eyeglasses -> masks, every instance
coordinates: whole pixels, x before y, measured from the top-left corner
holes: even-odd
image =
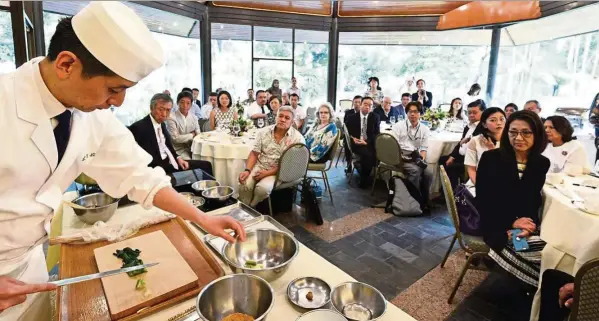
[[[520,135],[524,138],[530,138],[533,136],[533,132],[528,130],[520,131],[514,130],[510,130],[508,133],[511,138],[517,138],[518,135]]]
[[[410,110],[406,113],[411,114],[419,114],[420,112],[416,110]]]
[[[327,111],[323,111],[319,112],[319,114],[329,114],[329,112]]]

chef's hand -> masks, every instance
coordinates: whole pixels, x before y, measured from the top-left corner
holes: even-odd
[[[183,169],[184,170],[185,170],[189,169],[189,165],[187,161],[183,160],[182,158],[178,158],[177,161],[177,162],[179,165],[179,167]]]
[[[27,284],[21,281],[5,276],[0,276],[0,316],[3,311],[11,307],[22,303],[25,301],[28,294],[40,292],[49,291],[56,289],[56,285],[48,283],[34,284]]]
[[[229,216],[207,216],[201,221],[201,226],[205,229],[207,233],[220,237],[234,244],[235,238],[225,231],[227,229],[232,229],[241,241],[245,241],[246,235],[244,227],[236,220]]]
[[[574,292],[574,283],[569,283],[560,288],[559,293],[559,303],[561,307],[564,307],[571,308],[572,304],[574,300],[573,296]]]
[[[250,174],[250,172],[246,171],[244,171],[240,173],[239,178],[239,183],[241,184],[245,184],[245,182],[249,176]]]

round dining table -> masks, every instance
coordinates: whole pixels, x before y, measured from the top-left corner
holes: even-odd
[[[192,154],[192,159],[208,161],[212,164],[214,177],[222,185],[231,186],[236,192],[238,188],[238,176],[245,168],[245,164],[254,144],[256,131],[253,130],[246,133],[241,137],[235,137],[227,133],[218,131],[214,131],[202,133],[194,138],[191,148]]]

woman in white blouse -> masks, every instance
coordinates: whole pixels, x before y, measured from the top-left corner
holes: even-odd
[[[549,172],[554,173],[563,172],[567,167],[580,168],[584,174],[592,172],[585,149],[582,144],[573,139],[573,134],[574,130],[568,120],[562,116],[551,116],[546,119],[544,125],[549,143],[543,153],[551,162]]]
[[[506,122],[505,112],[499,108],[495,107],[491,107],[486,109],[483,113],[477,129],[475,131],[481,133],[478,135],[473,137],[468,144],[464,163],[466,167],[471,183],[476,185],[476,172],[478,165],[483,153],[488,150],[494,149],[499,147],[500,141]]]

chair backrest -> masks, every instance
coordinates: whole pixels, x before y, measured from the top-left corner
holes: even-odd
[[[599,320],[599,258],[585,263],[576,274],[574,284],[574,301],[569,320],[572,321],[592,321]]]
[[[316,112],[316,107],[308,107],[306,111],[306,119],[309,123],[310,122],[315,120]],[[332,115],[331,116],[332,118]]]
[[[340,100],[339,101],[339,111],[344,111],[348,109],[352,108],[353,103],[352,100],[348,99],[342,99]]]
[[[346,143],[347,141],[347,146],[349,150],[349,151],[352,155],[353,153],[351,145],[352,140],[350,135],[347,129],[347,126],[343,126],[343,131],[345,139]]]
[[[453,189],[451,185],[450,180],[443,165],[440,165],[440,173],[441,183],[445,198],[447,207],[449,211],[454,226],[456,230],[456,235],[461,248],[467,252],[471,253],[472,251],[466,247],[462,239],[462,235],[460,231],[458,212],[455,200]]]
[[[209,120],[204,120],[203,124],[202,125],[201,131],[203,132],[207,132],[212,131],[211,127],[210,122]]]
[[[285,183],[289,183],[300,180],[306,175],[309,159],[309,151],[306,145],[301,143],[297,143],[288,147],[283,153],[279,161],[279,166],[276,179],[276,185],[280,185]]]
[[[338,129],[336,137],[334,143],[331,148],[329,152],[329,159],[327,167],[326,166],[325,170],[329,170],[335,158],[339,145],[341,134],[341,132],[338,126]]]
[[[402,163],[401,152],[400,147],[396,138],[390,134],[386,133],[382,133],[377,136],[375,142],[376,155],[377,159],[384,163],[388,165],[394,166],[398,166]]]

